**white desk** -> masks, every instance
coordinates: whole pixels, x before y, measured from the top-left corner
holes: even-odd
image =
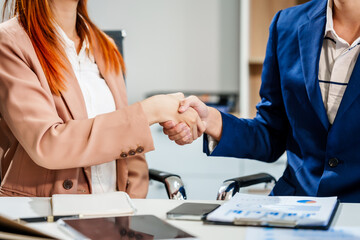
[[[245,239],[246,235],[246,227],[211,225],[205,225],[201,222],[193,221],[167,220],[171,224],[187,232],[196,236],[200,239],[206,240],[219,239]],[[46,215],[50,215],[50,209],[46,198],[41,201],[36,201],[37,204],[31,204],[31,209],[22,209],[20,198],[0,198],[0,213],[17,219],[22,213],[22,217],[25,217],[35,213],[43,216]],[[138,210],[137,214],[148,214],[155,215],[160,218],[166,220],[166,216],[166,212],[184,202],[183,201],[146,199],[134,199],[133,202]],[[343,227],[347,226],[356,227],[360,227],[360,204],[340,204],[339,208],[333,221],[332,226]],[[63,232],[58,229],[56,223],[33,223],[29,225],[42,231],[62,239],[70,239]],[[214,201],[200,201],[203,202],[216,202]],[[190,202],[201,202],[199,201],[187,201]]]

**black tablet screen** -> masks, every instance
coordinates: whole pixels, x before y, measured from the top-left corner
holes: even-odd
[[[132,239],[136,240],[169,239],[178,239],[185,238],[190,239],[195,237],[179,229],[152,215],[134,215],[136,216],[112,217],[101,218],[81,219],[64,219],[65,224],[83,235],[88,238],[97,240],[108,239]]]

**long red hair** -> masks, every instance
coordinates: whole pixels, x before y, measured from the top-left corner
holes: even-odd
[[[30,38],[43,69],[51,90],[55,95],[60,95],[61,91],[66,90],[66,79],[64,79],[64,71],[71,71],[65,66],[68,66],[67,58],[61,42],[58,38],[54,16],[50,6],[49,0],[5,0],[3,8],[3,17],[5,17],[6,10],[9,10],[9,17],[17,16],[21,24]],[[120,69],[125,73],[125,67],[123,59],[115,44],[90,20],[87,9],[87,0],[79,0],[77,11],[76,29],[82,43],[86,39],[89,41],[90,51],[93,52],[93,43],[95,42],[99,46],[106,64],[106,71],[114,71],[119,74]]]

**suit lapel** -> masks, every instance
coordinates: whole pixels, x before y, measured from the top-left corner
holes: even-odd
[[[359,58],[358,58],[354,67],[351,77],[350,77],[348,85],[344,94],[337,113],[334,123],[343,116],[345,112],[349,109],[350,106],[360,94],[360,83],[359,79],[360,73],[360,62]]]
[[[319,62],[325,27],[326,20],[325,7],[323,5],[322,11],[313,18],[306,23],[300,26],[298,30],[298,34],[301,60],[308,97],[313,108],[325,129],[329,129],[329,123],[324,104],[322,98],[318,80]]]

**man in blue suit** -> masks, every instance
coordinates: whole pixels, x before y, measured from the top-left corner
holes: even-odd
[[[204,151],[207,155],[257,159],[266,162],[273,162],[286,151],[288,162],[288,166],[272,191],[272,195],[338,196],[342,202],[360,202],[360,61],[356,61],[360,50],[360,0],[314,0],[305,4],[280,11],[275,16],[270,27],[270,32],[262,74],[262,83],[260,93],[261,101],[257,106],[257,116],[253,119],[240,119],[225,113],[221,113],[213,108],[205,106],[200,100],[193,96],[184,99],[179,111],[184,111],[189,107],[193,107],[207,125],[204,138]],[[172,122],[163,123],[165,133],[179,144],[189,143],[188,136],[184,138],[184,131]]]

